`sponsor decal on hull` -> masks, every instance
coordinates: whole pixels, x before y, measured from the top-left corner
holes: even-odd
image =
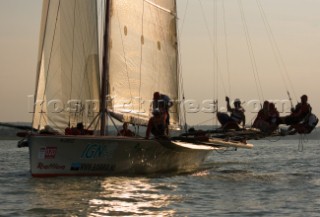
[[[56,155],[57,151],[57,147],[41,147],[38,154],[38,159],[46,159],[44,160],[50,159],[54,159]]]
[[[84,150],[81,155],[81,159],[99,159],[97,158],[111,159],[113,155],[116,148],[116,144],[110,144],[106,145],[98,144],[88,144]]]
[[[46,164],[40,162],[39,164],[38,162],[37,169],[44,170],[65,170],[66,166],[64,165],[60,165],[56,163]]]
[[[98,164],[80,163],[72,163],[71,166],[70,170],[73,171],[104,171],[111,172],[115,170],[116,165],[112,164]]]

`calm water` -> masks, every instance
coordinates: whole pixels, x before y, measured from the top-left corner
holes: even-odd
[[[214,152],[209,158],[202,171],[186,175],[175,175],[149,178],[103,177],[79,177],[41,178],[32,178],[29,173],[28,148],[16,149],[16,141],[1,140],[0,145],[0,216],[42,216],[168,216],[320,216],[320,140],[313,140],[305,141],[302,152],[298,150],[299,140],[281,140],[277,142],[265,141],[254,142],[255,146],[254,150],[246,150],[230,151],[223,153]]]

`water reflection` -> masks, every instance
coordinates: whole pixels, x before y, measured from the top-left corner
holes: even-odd
[[[170,204],[180,200],[179,196],[176,196],[172,194],[166,194],[167,191],[172,192],[178,187],[172,184],[168,185],[165,183],[151,183],[151,179],[146,179],[138,178],[140,179],[116,178],[107,178],[101,183],[102,189],[99,197],[95,199],[91,199],[89,203],[90,205],[95,211],[89,215],[94,216],[116,215],[125,216],[137,215],[152,216],[171,216],[175,214],[174,210],[170,208]]]
[[[170,182],[165,178],[154,178],[102,177],[62,177],[60,178],[38,179],[30,178],[29,185],[26,189],[33,195],[29,198],[25,208],[25,215],[31,216],[35,216],[39,215],[43,216],[47,215],[68,216],[89,216],[93,217],[106,216],[172,216],[176,214],[174,207],[183,200],[183,196],[179,192],[178,187],[179,183],[174,183]]]

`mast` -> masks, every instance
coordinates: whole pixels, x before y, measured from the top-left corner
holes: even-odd
[[[182,126],[181,117],[182,113],[184,113],[183,121],[184,121],[185,128],[187,129],[186,115],[184,109],[185,111],[185,108],[180,106],[180,100],[183,100],[184,102],[184,92],[183,87],[181,83],[182,83],[181,77],[182,75],[180,69],[181,71],[180,64],[180,55],[179,51],[180,47],[178,29],[178,19],[177,2],[178,1],[174,0],[174,10],[175,14],[174,15],[175,19],[175,23],[176,27],[175,27],[176,47],[176,69],[177,89],[177,102],[174,102],[178,104],[177,108],[179,123],[179,127]]]
[[[106,123],[107,125],[106,116],[106,105],[107,85],[107,80],[109,72],[109,51],[108,47],[109,33],[109,28],[110,8],[110,0],[106,0],[105,11],[105,26],[104,30],[103,49],[103,60],[102,58],[103,63],[102,70],[102,83],[101,87],[100,106],[100,114],[101,118],[100,135],[105,135]]]

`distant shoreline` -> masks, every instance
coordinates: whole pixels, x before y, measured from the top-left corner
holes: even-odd
[[[0,139],[1,140],[19,140],[22,139],[16,136],[2,136],[1,134]]]

